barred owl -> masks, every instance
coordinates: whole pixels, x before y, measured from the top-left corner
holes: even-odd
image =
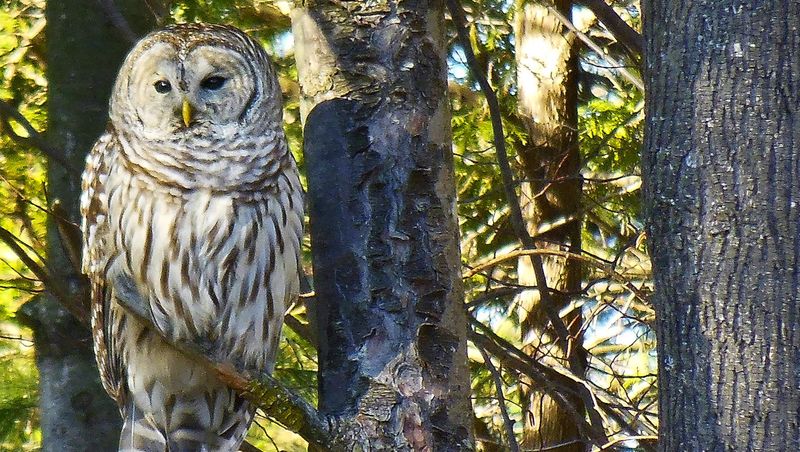
[[[161,336],[124,311],[118,303],[117,277],[124,274],[151,308],[154,325],[171,340],[198,340],[210,345],[215,355],[248,367],[272,371],[285,308],[298,294],[299,245],[302,232],[302,191],[296,167],[282,130],[281,94],[274,69],[261,45],[232,26],[182,23],[145,36],[128,54],[112,90],[109,127],[93,147],[83,176],[82,210],[84,242],[83,269],[91,281],[93,340],[104,387],[117,402],[124,420],[119,450],[158,451],[237,450],[254,415],[254,408],[201,366],[166,345]]]

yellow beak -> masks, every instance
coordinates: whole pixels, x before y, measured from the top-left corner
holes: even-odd
[[[182,105],[182,118],[185,125],[187,127],[190,125],[192,117],[192,108],[190,103],[188,99],[184,98]]]

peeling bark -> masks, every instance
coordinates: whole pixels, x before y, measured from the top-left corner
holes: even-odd
[[[666,451],[757,451],[800,450],[800,191],[800,128],[798,122],[800,63],[800,5],[795,1],[752,2],[705,0],[685,1],[651,0],[643,2],[645,19],[647,99],[645,144],[643,154],[644,189],[655,284],[659,364],[660,416],[660,449]]]
[[[420,1],[349,2],[305,1],[292,15],[302,96],[301,109],[305,125],[304,144],[308,172],[312,246],[320,342],[319,351],[320,411],[339,420],[331,450],[417,450],[442,451],[471,449],[473,440],[466,349],[466,328],[460,272],[453,166],[450,146],[442,2]]]

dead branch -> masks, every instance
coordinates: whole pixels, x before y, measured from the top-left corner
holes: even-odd
[[[469,320],[473,327],[480,329],[480,333],[472,329],[468,331],[470,341],[479,348],[483,348],[507,367],[528,376],[573,417],[580,430],[599,446],[610,443],[603,430],[602,415],[609,417],[631,435],[639,435],[638,431],[613,408],[614,404],[628,411],[635,411],[617,397],[598,388],[591,388],[587,382],[564,367],[558,366],[553,368],[543,365],[497,335],[489,328],[470,316]],[[568,397],[574,395],[580,397],[586,408],[590,423],[584,417],[575,407]],[[643,444],[644,449],[650,451],[655,449]]]
[[[604,430],[601,416],[595,409],[593,398],[587,389],[566,376],[549,368],[534,360],[495,334],[487,327],[471,317],[470,321],[474,327],[481,329],[481,333],[471,329],[467,332],[469,340],[478,347],[483,348],[497,358],[507,367],[530,377],[534,382],[569,414],[578,427],[580,431],[598,445],[607,443],[608,439]],[[583,414],[570,399],[572,395],[578,396],[583,401],[591,422],[587,422]]]
[[[580,39],[585,44],[591,49],[599,55],[603,56],[612,66],[616,66],[618,71],[631,83],[641,91],[644,91],[644,84],[641,78],[627,70],[622,64],[602,50],[599,45],[594,42],[591,38],[581,31],[566,17],[562,14],[553,6],[545,4],[545,6],[551,14],[552,14]]]
[[[125,40],[130,44],[136,43],[139,38],[137,34],[132,28],[129,23],[115,3],[114,0],[97,0],[106,16]]]
[[[59,282],[53,276],[45,264],[41,264],[28,254],[23,247],[19,238],[5,228],[0,227],[0,241],[6,244],[11,250],[45,286],[50,293],[73,315],[78,319],[88,324],[88,310],[83,302],[82,298],[78,290],[76,294],[72,294]]]
[[[522,256],[533,256],[550,255],[579,260],[591,265],[605,273],[622,284],[641,301],[646,304],[649,301],[647,295],[633,285],[625,276],[613,269],[612,266],[601,261],[584,255],[566,251],[551,249],[522,249],[513,251],[497,257],[479,265],[471,269],[464,274],[462,278],[469,278],[487,269],[495,266],[504,261],[511,259],[515,259]]]
[[[519,445],[516,439],[513,426],[514,422],[510,419],[503,392],[503,381],[500,373],[491,361],[491,358],[486,350],[480,347],[476,347],[480,352],[486,366],[493,378],[499,406],[504,423],[507,439],[508,437],[509,447],[512,452],[519,452],[520,450]]]

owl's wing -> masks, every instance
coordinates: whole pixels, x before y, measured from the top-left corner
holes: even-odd
[[[103,386],[112,398],[121,406],[125,405],[125,384],[124,369],[118,347],[114,345],[114,337],[110,334],[111,310],[110,306],[112,298],[111,285],[108,279],[108,271],[111,262],[117,253],[108,218],[108,192],[107,182],[109,173],[119,151],[120,144],[116,138],[113,129],[109,128],[97,141],[88,155],[86,166],[82,179],[81,206],[83,241],[82,272],[88,276],[91,288],[91,310],[92,332],[95,354]]]

